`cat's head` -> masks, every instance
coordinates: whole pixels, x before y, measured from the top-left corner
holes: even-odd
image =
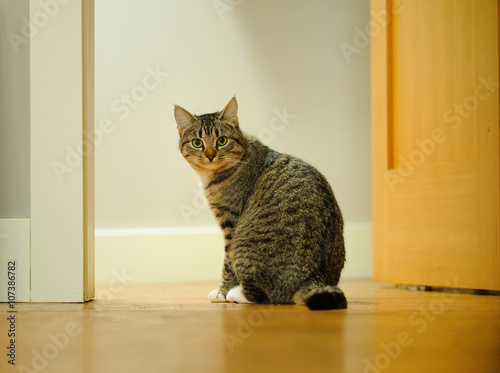
[[[233,97],[222,111],[198,116],[191,114],[187,111],[179,106],[175,106],[174,113],[180,138],[179,147],[182,154],[195,170],[199,172],[219,172],[227,169],[238,163],[244,155],[247,144],[246,138],[239,128],[237,113],[238,108],[236,98]]]

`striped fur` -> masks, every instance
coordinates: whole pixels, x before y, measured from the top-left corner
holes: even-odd
[[[223,111],[199,116],[192,115],[180,107],[174,109],[180,137],[180,152],[198,173],[203,183],[206,197],[224,235],[225,243],[225,256],[219,292],[225,297],[229,290],[239,285],[243,286],[243,294],[250,301],[256,303],[291,304],[306,304],[312,309],[326,309],[345,308],[347,303],[341,290],[336,287],[345,261],[342,215],[328,182],[315,168],[297,158],[274,151],[256,139],[241,132],[237,117],[237,104],[234,97]],[[201,139],[204,145],[199,148],[193,147],[193,139]],[[217,145],[217,139],[227,137],[227,143],[222,146]]]

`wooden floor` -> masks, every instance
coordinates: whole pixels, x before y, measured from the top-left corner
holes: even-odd
[[[8,304],[0,304],[0,321],[1,343],[0,372],[208,372],[441,372],[500,372],[500,297],[495,296],[413,291],[367,282],[346,282],[341,283],[349,302],[349,309],[337,311],[310,311],[302,306],[241,305],[233,304],[209,304],[206,299],[208,293],[216,284],[145,285],[121,286],[116,283],[97,290],[101,298],[86,304],[16,304],[15,368],[9,364]]]

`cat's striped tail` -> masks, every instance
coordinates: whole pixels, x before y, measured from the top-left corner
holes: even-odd
[[[294,298],[295,304],[305,304],[311,310],[324,310],[343,309],[347,308],[347,301],[344,294],[341,289],[335,286],[324,286],[322,287],[307,287],[300,290],[295,294]]]

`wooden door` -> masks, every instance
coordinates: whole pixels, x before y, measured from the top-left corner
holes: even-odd
[[[371,67],[372,81],[372,150],[374,277],[376,281],[400,284],[500,290],[499,197],[499,2],[495,0],[404,0],[398,1],[372,0],[370,28],[372,35]]]

